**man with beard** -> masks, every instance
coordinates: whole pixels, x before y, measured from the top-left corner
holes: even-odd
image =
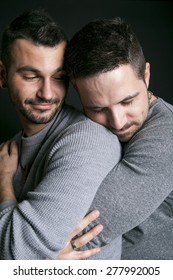
[[[54,259],[66,244],[69,235],[87,212],[95,194],[102,181],[120,158],[120,145],[117,137],[108,130],[92,121],[76,110],[68,106],[64,102],[68,86],[68,81],[64,67],[64,52],[67,44],[67,40],[62,28],[55,23],[44,11],[38,10],[27,12],[14,19],[4,32],[2,37],[0,71],[0,86],[8,89],[12,101],[17,111],[23,129],[11,141],[1,144],[0,151],[0,259],[43,259],[47,258]],[[85,258],[99,251],[99,248],[83,252],[73,252],[81,258]],[[96,228],[97,233],[103,229],[99,224]],[[115,243],[121,245],[118,237]],[[94,215],[98,216],[97,210]]]
[[[172,170],[173,162],[173,106],[156,96],[149,90],[150,64],[146,61],[140,44],[130,25],[120,18],[96,20],[88,24],[73,36],[67,49],[65,59],[67,72],[80,97],[86,115],[94,121],[108,128],[118,137],[122,144],[123,152],[122,159],[106,178],[98,190],[90,210],[97,209],[101,212],[101,216],[96,220],[104,226],[103,231],[91,242],[84,248],[90,248],[96,244],[102,246],[109,243],[123,233],[123,246],[122,259],[173,259],[173,174]],[[92,222],[91,227],[98,223]],[[78,239],[75,243],[78,248]]]

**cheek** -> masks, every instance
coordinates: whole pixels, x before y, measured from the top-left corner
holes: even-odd
[[[19,104],[23,104],[26,98],[27,99],[29,98],[32,97],[31,94],[33,90],[32,91],[32,87],[29,87],[25,85],[26,84],[20,82],[19,84],[16,80],[12,80],[8,87],[9,87],[9,93],[12,100],[15,104],[19,106]]]
[[[135,118],[142,119],[147,115],[148,111],[148,100],[145,96],[144,98],[137,100],[139,101],[134,102],[134,103],[130,109],[129,114],[132,118]]]
[[[129,119],[138,123],[141,124],[143,123],[147,116],[148,111],[146,107],[144,105],[143,107],[139,106],[135,106],[134,109],[133,111],[132,109],[130,116],[129,114]]]
[[[59,92],[62,98],[64,98],[67,93],[68,89],[68,85],[64,83],[61,85],[60,85],[58,89],[59,89]]]
[[[15,95],[17,94],[18,95],[22,95],[20,96],[24,95],[21,93],[25,93],[25,95],[27,95],[32,92],[33,86],[30,82],[30,84],[25,81],[18,76],[13,75],[15,76],[10,80],[9,78],[9,88],[11,92]]]
[[[23,107],[23,103],[21,97],[17,91],[13,90],[14,91],[9,91],[10,97],[13,104],[16,108],[18,111],[18,109]]]
[[[61,83],[55,83],[57,82],[53,83],[51,89],[52,87],[52,91],[56,97],[61,98],[63,99],[66,95],[68,90],[68,83],[63,82]]]

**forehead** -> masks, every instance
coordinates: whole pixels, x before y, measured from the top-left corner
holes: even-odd
[[[16,40],[15,40],[11,47],[10,52],[11,61],[11,65],[15,67],[20,67],[26,65],[30,65],[38,69],[43,69],[50,67],[50,68],[56,65],[56,67],[62,65],[64,60],[64,55],[66,44],[65,42],[61,42],[57,45],[53,47],[50,47],[39,45],[34,44],[32,41],[24,39],[18,39]]]
[[[77,89],[81,97],[82,101],[95,103],[103,101],[104,102],[109,99],[109,103],[113,100],[118,102],[137,91],[143,83],[137,76],[132,67],[128,64],[129,65],[123,65],[113,70],[102,73],[86,78],[81,78],[76,80],[75,83]]]

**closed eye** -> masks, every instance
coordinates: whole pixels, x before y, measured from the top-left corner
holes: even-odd
[[[129,101],[124,101],[120,103],[124,106],[127,106],[132,104],[134,100],[127,100]]]
[[[107,111],[107,108],[85,108],[85,112],[91,112],[89,113],[99,114]]]
[[[28,75],[30,76],[25,75],[22,77],[26,80],[33,80],[38,78],[38,76],[34,75],[30,75],[32,76]]]
[[[122,104],[124,106],[128,106],[133,104],[133,103],[139,95],[140,93],[141,92],[137,92],[133,94],[128,96],[123,100],[119,103]]]
[[[57,76],[53,77],[54,79],[58,81],[67,82],[68,81],[68,77],[65,75],[60,75],[62,76]]]

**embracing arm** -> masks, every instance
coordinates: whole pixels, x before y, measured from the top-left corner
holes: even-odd
[[[16,142],[11,142],[7,141],[7,142],[0,145],[0,207],[1,205],[0,211],[1,211],[9,206],[17,205],[16,197],[15,196],[12,181],[17,168],[18,156],[18,150]],[[85,259],[96,254],[100,251],[100,248],[98,247],[83,251],[75,250],[72,248],[71,241],[79,233],[94,220],[98,217],[100,213],[96,210],[88,214],[70,234],[67,239],[67,242],[63,249],[58,253],[57,259],[61,260],[70,259]],[[101,232],[103,228],[102,225],[97,225],[83,236],[75,240],[77,248],[83,246],[91,240]]]
[[[60,141],[49,144],[47,155],[40,155],[31,170],[27,182],[28,186],[41,176],[43,177],[33,191],[28,191],[26,198],[15,207],[6,207],[0,214],[0,226],[1,254],[1,259],[34,259],[55,258],[57,254],[65,245],[67,241],[67,237],[87,212],[95,194],[104,177],[105,177],[114,165],[115,161],[119,159],[120,155],[120,148],[115,137],[112,138],[111,134],[95,124],[91,133],[89,124],[83,125],[78,124],[76,130],[75,127],[65,133],[63,137]],[[113,154],[117,154],[117,159]],[[36,173],[36,164],[38,165]]]
[[[141,223],[154,212],[169,194],[172,190],[173,174],[172,170],[173,162],[173,148],[172,117],[167,119],[165,123],[159,121],[159,119],[153,120],[146,124],[125,147],[123,157],[119,164],[113,169],[105,179],[97,192],[91,207],[90,210],[94,209],[98,209],[101,214],[97,221],[92,223],[90,226],[97,224],[97,222],[103,224],[104,228],[101,234],[91,242],[87,244],[87,248],[91,248],[96,244],[102,246],[108,243],[119,235],[123,234]],[[89,227],[84,231],[88,231]]]

